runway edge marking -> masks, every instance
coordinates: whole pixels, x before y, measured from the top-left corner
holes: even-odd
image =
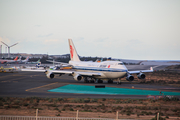
[[[59,82],[54,82],[56,83],[53,83],[41,86],[33,88],[31,88],[24,91],[28,91],[40,88],[52,85],[57,83]]]

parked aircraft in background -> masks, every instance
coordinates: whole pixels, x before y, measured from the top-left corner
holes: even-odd
[[[1,64],[8,63],[13,63],[17,62],[18,58],[18,56],[13,60],[1,59],[0,60]]]
[[[41,63],[40,60],[40,58],[38,61],[32,62],[26,62],[29,64],[37,64]]]
[[[25,63],[29,61],[29,56],[24,60],[21,61],[24,63]]]
[[[52,79],[53,77],[54,79],[55,74],[59,74],[60,76],[64,74],[71,74],[77,82],[83,79],[84,77],[84,82],[95,82],[102,83],[104,79],[108,81],[108,83],[113,83],[113,80],[118,80],[118,84],[120,83],[120,79],[124,77],[129,81],[133,81],[134,79],[134,77],[130,74],[137,74],[138,78],[141,79],[145,79],[145,74],[142,72],[153,72],[153,70],[151,66],[150,70],[142,70],[132,71],[128,71],[125,65],[120,61],[108,61],[96,62],[80,61],[77,52],[73,43],[71,39],[68,39],[69,43],[70,51],[70,56],[71,60],[70,60],[68,65],[71,66],[72,66],[72,70],[61,70],[56,68],[50,69],[45,71],[47,77]],[[27,70],[23,69],[21,70],[24,71],[29,71]],[[88,80],[89,77],[92,80]],[[67,66],[67,63],[66,64]]]
[[[21,55],[17,61],[17,63],[20,63],[21,61],[22,56]]]
[[[54,64],[56,63],[57,64],[62,64],[64,62],[58,62],[54,60],[45,60]]]
[[[25,60],[22,60],[20,59],[19,63],[25,63],[26,64],[29,60],[29,55],[28,58],[27,56]]]

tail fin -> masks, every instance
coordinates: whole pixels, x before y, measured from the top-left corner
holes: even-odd
[[[39,63],[40,63],[40,59],[36,62]]]
[[[79,57],[78,56],[77,52],[74,45],[72,41],[72,39],[68,39],[69,42],[70,52],[71,61],[80,61]]]
[[[18,56],[13,60],[16,61],[18,60]]]
[[[24,60],[28,61],[29,57],[29,56]]]
[[[17,61],[21,61],[21,57],[22,57],[21,55]]]
[[[149,67],[151,68],[149,69],[153,71],[153,67]]]

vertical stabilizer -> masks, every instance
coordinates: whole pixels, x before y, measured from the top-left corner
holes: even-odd
[[[18,60],[18,56],[13,60],[16,61]]]
[[[24,60],[28,61],[29,60],[29,56]]]
[[[70,52],[71,61],[80,61],[79,56],[78,58],[77,52],[74,45],[72,41],[72,39],[68,39],[69,42]]]
[[[40,59],[36,62],[39,63],[40,63]]]

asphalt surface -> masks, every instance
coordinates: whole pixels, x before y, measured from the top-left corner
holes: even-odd
[[[143,84],[137,84],[137,82],[133,82],[123,81],[121,85],[117,85],[115,81],[113,84],[108,84],[105,80],[104,83],[84,83],[84,81],[75,81],[72,76],[68,76],[66,75],[59,77],[58,75],[53,79],[48,79],[45,74],[46,73],[36,72],[16,72],[14,73],[0,73],[0,97],[42,97],[44,98],[49,97],[54,98],[58,97],[71,98],[135,98],[141,98],[143,99],[148,97],[144,95],[109,95],[89,94],[80,94],[62,93],[48,92],[48,90],[49,90],[70,84],[81,85],[89,85],[93,86],[98,85],[105,85],[106,87],[127,88],[140,89],[164,91],[173,91],[180,92],[180,88],[168,86],[153,85]]]

